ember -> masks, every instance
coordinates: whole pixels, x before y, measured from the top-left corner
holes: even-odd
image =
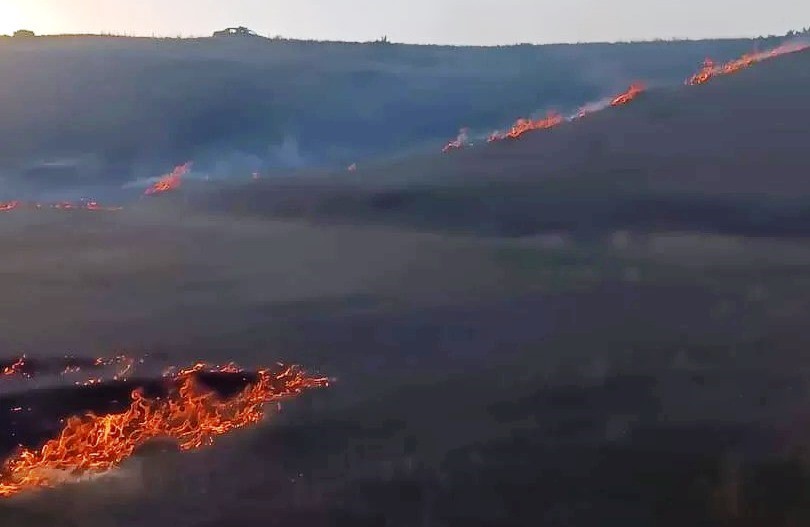
[[[192,162],[188,162],[175,168],[172,172],[162,177],[153,185],[145,191],[145,195],[154,195],[178,189],[182,183],[182,178],[191,170]]]
[[[202,364],[179,373],[170,379],[175,386],[166,397],[147,397],[140,388],[132,391],[130,407],[125,412],[105,415],[88,414],[67,419],[60,434],[37,449],[21,448],[5,462],[0,470],[0,496],[7,497],[29,490],[52,487],[64,482],[101,474],[117,467],[145,444],[156,439],[172,439],[183,452],[211,445],[218,436],[260,422],[265,416],[267,403],[299,395],[306,389],[328,386],[328,379],[308,376],[299,367],[287,367],[276,372],[261,370],[255,374],[243,374],[248,383],[237,395],[226,398],[207,388],[198,378],[207,368]],[[236,368],[228,365],[228,372]]]
[[[18,377],[31,378],[40,376],[55,375],[65,376],[78,374],[84,371],[112,370],[110,373],[113,380],[126,379],[134,370],[136,364],[145,362],[143,358],[137,359],[123,355],[119,355],[112,357],[101,357],[94,359],[72,357],[68,356],[53,358],[29,358],[24,355],[19,358],[7,359],[0,359],[0,372],[3,377]]]
[[[67,201],[52,203],[39,203],[33,202],[29,203],[25,203],[18,201],[0,203],[0,212],[5,212],[17,209],[33,209],[37,210],[48,209],[67,211],[81,210],[88,211],[119,211],[124,209],[121,207],[116,207],[102,206],[99,202],[91,200],[83,200],[76,202],[67,202]]]
[[[28,377],[31,375],[26,371],[27,361],[25,355],[23,355],[14,362],[9,365],[3,366],[2,371],[2,376],[21,376]]]

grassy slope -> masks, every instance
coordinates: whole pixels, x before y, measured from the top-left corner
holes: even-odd
[[[527,113],[555,107],[567,109],[621,90],[636,77],[659,83],[681,82],[708,54],[724,60],[769,42],[745,40],[468,48],[250,40],[162,40],[91,37],[52,37],[29,40],[0,39],[0,98],[3,115],[0,132],[6,139],[0,146],[0,168],[11,174],[21,172],[43,187],[102,181],[121,182],[139,176],[150,176],[187,159],[197,159],[199,168],[227,176],[229,170],[250,173],[250,169],[350,162],[364,157],[396,152],[453,136],[461,125],[489,131]],[[286,141],[288,150],[269,149]]]
[[[804,169],[808,163],[806,124],[810,118],[805,92],[810,86],[810,53],[801,53],[758,65],[733,77],[722,78],[705,86],[653,89],[627,107],[613,109],[551,131],[528,134],[519,141],[479,146],[449,155],[434,154],[396,162],[364,166],[356,176],[341,174],[271,179],[212,194],[209,201],[221,206],[272,215],[407,225],[420,228],[502,235],[524,235],[557,230],[599,234],[615,229],[683,229],[758,235],[805,235],[810,233],[807,198],[810,188]]]

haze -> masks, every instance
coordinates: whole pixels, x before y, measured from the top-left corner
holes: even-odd
[[[0,34],[9,34],[22,27],[43,34],[85,33],[110,33],[145,36],[208,36],[212,31],[228,26],[245,25],[264,35],[306,39],[364,41],[377,39],[384,35],[397,42],[484,45],[496,44],[641,40],[660,38],[713,38],[779,34],[804,25],[810,18],[810,3],[799,0],[774,0],[764,5],[734,0],[681,0],[631,0],[607,2],[600,0],[504,0],[497,3],[487,0],[303,0],[295,2],[279,0],[107,0],[0,0]]]

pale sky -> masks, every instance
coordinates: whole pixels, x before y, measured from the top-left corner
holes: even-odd
[[[366,41],[388,35],[391,41],[413,43],[494,44],[632,40],[663,38],[733,37],[778,34],[810,25],[810,0],[772,0],[756,2],[747,0],[0,0],[0,34],[9,34],[19,28],[31,29],[39,34],[108,32],[146,36],[209,36],[214,30],[229,26],[245,25],[263,35],[335,40]]]

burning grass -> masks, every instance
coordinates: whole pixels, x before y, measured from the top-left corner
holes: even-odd
[[[701,69],[686,80],[686,85],[699,85],[707,83],[716,77],[730,75],[748,68],[760,62],[787,54],[799,52],[810,49],[810,44],[806,43],[789,43],[765,52],[757,52],[746,54],[741,57],[719,65],[709,58],[705,60]]]
[[[165,175],[145,191],[145,195],[155,195],[179,189],[182,184],[182,179],[191,169],[193,163],[189,161],[182,165],[175,167],[171,173]]]
[[[639,82],[635,82],[624,92],[611,99],[610,106],[615,107],[626,105],[634,100],[647,89],[644,84]]]
[[[103,474],[119,466],[146,444],[154,440],[168,439],[176,443],[180,450],[187,451],[211,445],[218,436],[258,423],[266,416],[266,404],[299,395],[306,389],[328,386],[327,378],[309,376],[296,366],[282,367],[277,370],[262,369],[255,373],[243,372],[232,364],[222,368],[209,369],[203,365],[196,365],[165,378],[168,387],[165,395],[147,396],[142,388],[132,390],[130,406],[124,412],[99,415],[91,412],[66,419],[60,433],[37,448],[21,447],[3,463],[0,473],[0,497],[10,497],[26,491],[50,487]],[[208,373],[239,381],[244,387],[234,395],[223,396],[200,379]]]
[[[556,112],[549,112],[545,117],[536,119],[528,118],[520,118],[506,131],[494,131],[486,141],[489,143],[511,139],[517,139],[530,132],[554,128],[567,122],[573,122],[610,107],[619,107],[630,103],[647,89],[642,82],[634,82],[626,91],[611,98],[590,103],[581,107],[574,115],[567,118]],[[442,151],[446,153],[453,150],[469,146],[468,137],[468,129],[461,129],[459,136],[447,144]]]
[[[498,141],[508,139],[516,139],[529,132],[553,128],[564,123],[566,118],[555,112],[549,112],[546,117],[537,119],[525,118],[521,118],[516,121],[507,132],[497,131],[490,135],[488,142]]]

